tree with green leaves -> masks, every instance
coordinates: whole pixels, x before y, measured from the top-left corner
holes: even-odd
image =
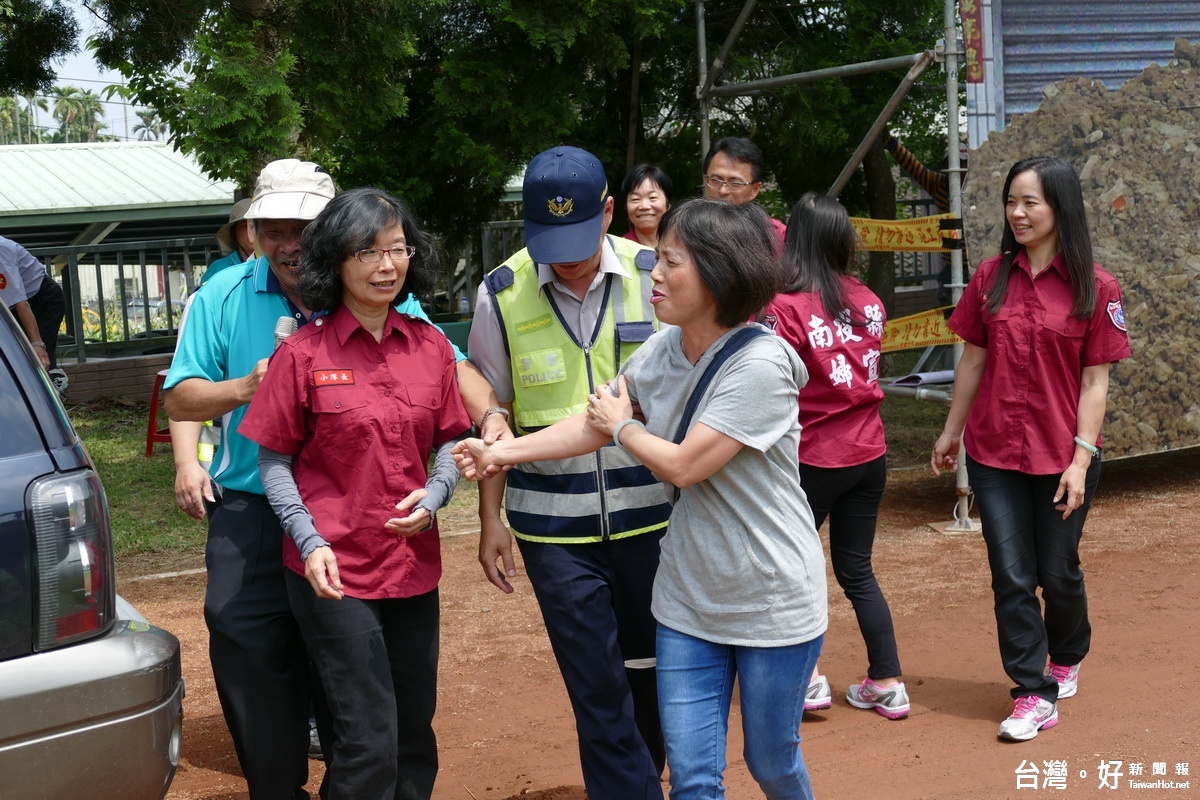
[[[23,110],[17,97],[0,97],[0,144],[11,144],[16,142]]]
[[[714,103],[713,135],[748,135],[758,143],[778,186],[776,213],[785,218],[793,202],[807,190],[827,191],[904,76],[902,69],[786,87],[753,95],[721,99]],[[740,82],[919,53],[933,48],[942,34],[943,0],[841,0],[761,7],[750,18],[724,72],[724,81]],[[852,214],[880,219],[896,218],[896,188],[882,139],[870,147],[862,166],[838,197]],[[944,142],[945,75],[935,67],[927,69],[895,113],[893,127],[914,133],[914,142],[930,142],[939,130]],[[891,253],[871,253],[867,283],[891,309],[894,295],[894,260]],[[709,42],[722,42],[742,5],[741,0],[716,0],[706,3]]]
[[[60,0],[0,0],[0,96],[13,93],[30,94],[47,89],[55,79],[53,63],[77,50],[78,26],[70,9]]]
[[[582,146],[601,157],[614,189],[624,175],[631,140],[636,159],[649,158],[641,111],[629,115],[635,91],[640,93],[642,107],[664,108],[653,71],[655,56],[672,45],[674,24],[687,12],[688,0],[567,0],[553,5],[535,0],[452,0],[427,4],[413,20],[417,48],[403,63],[408,109],[405,118],[352,127],[333,145],[343,179],[352,183],[383,179],[411,202],[451,241],[461,241],[493,215],[506,183],[535,154],[560,142]],[[635,52],[640,52],[640,88],[630,78]]]
[[[47,111],[49,107],[46,98],[32,95],[24,98],[18,96],[8,97],[0,97],[0,144],[34,144],[41,143],[43,139],[42,132],[37,123],[35,110]]]
[[[168,134],[169,130],[168,126],[161,118],[156,110],[140,110],[135,113],[140,121],[132,129],[138,141],[157,141],[162,137]]]
[[[64,85],[59,85],[51,88],[50,93],[52,104],[52,115],[59,125],[59,131],[56,138],[63,142],[79,141],[77,137],[78,126],[77,121],[83,116],[84,110],[83,92],[77,87]]]
[[[276,157],[299,156],[323,163],[343,186],[372,184],[398,192],[451,243],[463,241],[494,215],[505,184],[533,154],[560,142],[582,145],[602,158],[614,188],[631,165],[646,160],[662,163],[674,177],[680,198],[700,183],[695,8],[690,0],[369,0],[337,5],[323,0],[192,0],[148,5],[140,0],[90,0],[107,27],[92,43],[99,61],[127,77],[126,99],[159,110],[178,147],[193,154],[211,175],[236,180],[248,191],[262,165]],[[773,210],[782,217],[804,190],[826,190],[903,75],[897,71],[720,100],[713,105],[713,135],[749,135],[763,148],[777,185]],[[759,6],[733,51],[722,80],[740,81],[929,50],[940,35],[942,0],[842,1]],[[894,216],[895,193],[885,153],[877,146],[841,198],[855,213]],[[937,70],[929,70],[900,110],[896,124],[907,133],[935,128],[944,93]],[[711,59],[743,6],[743,0],[708,0],[706,22]],[[880,296],[891,297],[881,258],[870,278]]]
[[[552,6],[538,0],[370,0],[334,7],[319,0],[195,0],[147,7],[137,0],[93,0],[92,6],[107,25],[93,43],[98,60],[127,77],[126,99],[158,109],[180,149],[194,154],[210,175],[236,180],[248,191],[262,165],[276,157],[299,156],[319,161],[345,186],[374,184],[400,193],[451,242],[460,242],[493,214],[506,183],[533,154],[560,142],[580,143],[600,155],[618,184],[629,161],[652,158],[644,118],[659,129],[676,131],[667,118],[681,92],[657,79],[657,68],[693,47],[675,31],[691,6],[688,0],[566,0]]]
[[[107,25],[92,43],[98,62],[125,75],[127,86],[117,90],[136,104],[157,109],[181,151],[192,153],[211,176],[236,180],[248,192],[262,166],[275,158],[295,156],[316,157],[348,129],[401,118],[405,109],[402,59],[414,52],[409,18],[416,4],[402,0],[358,0],[353,3],[329,3],[322,0],[186,0],[152,5],[136,0],[93,0],[91,6]]]

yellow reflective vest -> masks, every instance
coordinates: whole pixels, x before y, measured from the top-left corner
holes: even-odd
[[[485,277],[504,336],[512,371],[514,423],[519,434],[550,425],[587,409],[587,396],[617,375],[621,365],[658,327],[649,301],[654,252],[632,241],[608,236],[608,242],[625,267],[626,277],[605,275],[603,306],[594,329],[575,339],[551,295],[538,289],[538,268],[524,249]],[[517,466],[508,473],[506,507],[509,524],[518,539],[564,543],[584,543],[631,536],[664,529],[671,509],[663,486],[626,451],[609,444],[594,454]]]

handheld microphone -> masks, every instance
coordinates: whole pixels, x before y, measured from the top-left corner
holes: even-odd
[[[294,317],[290,316],[281,316],[277,321],[274,328],[274,349],[278,349],[283,340],[298,330],[298,324]]]

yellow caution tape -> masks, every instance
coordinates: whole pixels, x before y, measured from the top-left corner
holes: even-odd
[[[953,344],[962,340],[947,327],[944,311],[953,307],[945,307],[930,310],[888,321],[885,327],[881,349],[885,353],[936,345]]]
[[[851,221],[861,240],[863,249],[870,251],[939,252],[957,249],[961,237],[959,231],[954,229],[958,225],[945,223],[955,219],[954,214],[947,213],[933,216],[896,220],[880,220],[852,217]]]

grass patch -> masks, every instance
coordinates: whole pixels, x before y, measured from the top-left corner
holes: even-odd
[[[117,557],[136,554],[181,552],[202,549],[206,536],[206,524],[189,518],[177,508],[174,498],[174,466],[169,444],[156,444],[154,457],[148,458],[144,455],[148,407],[146,403],[127,403],[119,401],[103,401],[69,408],[69,416],[95,463],[109,502]]]
[[[207,533],[206,523],[192,519],[179,510],[174,499],[174,466],[169,443],[156,443],[153,457],[147,459],[144,454],[148,407],[147,403],[113,400],[95,402],[69,408],[69,416],[95,463],[109,502],[117,557],[145,554],[178,554],[202,552]],[[474,484],[461,480],[450,504],[439,516],[443,530],[468,524],[477,530],[477,491]]]
[[[948,404],[906,397],[886,396],[881,407],[881,415],[884,425],[888,448],[888,468],[905,468],[928,467],[932,446],[942,431],[949,408]],[[899,377],[911,373],[923,352],[922,348],[893,353],[886,356],[882,372],[889,377]]]
[[[147,403],[111,400],[70,407],[69,416],[95,462],[109,501],[117,555],[201,553],[206,536],[206,523],[190,519],[178,509],[173,498],[174,468],[169,444],[156,444],[154,457],[144,457]],[[888,461],[891,468],[927,466],[932,445],[941,431],[949,407],[940,403],[888,396],[881,409],[888,442]],[[461,481],[450,504],[439,516],[443,533],[477,528],[477,485]],[[908,354],[901,353],[888,368],[889,374],[904,374],[911,365]]]
[[[932,447],[942,430],[950,406],[943,403],[919,400],[914,398],[887,396],[881,406],[881,415],[885,428],[888,450],[888,468],[899,468],[928,467]]]

